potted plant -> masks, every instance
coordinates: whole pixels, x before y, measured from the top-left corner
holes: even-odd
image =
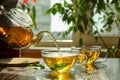
[[[62,32],[63,37],[65,37],[72,32],[74,33],[78,32],[79,34],[79,38],[78,43],[79,41],[79,46],[82,46],[84,41],[82,36],[88,35],[92,35],[93,38],[94,36],[95,41],[97,41],[99,37],[103,43],[104,44],[106,48],[108,48],[107,44],[105,42],[99,32],[101,31],[102,32],[106,31],[110,32],[111,31],[113,26],[112,26],[114,23],[118,25],[119,21],[120,23],[120,18],[118,16],[120,15],[116,14],[116,11],[119,11],[120,11],[120,5],[119,7],[120,0],[111,0],[113,1],[105,0],[71,0],[71,3],[69,3],[65,0],[62,2],[64,3],[58,3],[54,4],[51,8],[46,11],[46,14],[52,14],[54,15],[58,13],[61,15],[61,20],[71,26],[69,26],[68,30],[66,30],[63,34]],[[102,14],[102,12],[104,16],[101,17],[102,21],[100,22],[104,22],[103,28],[105,29],[99,29],[101,30],[97,29],[101,26],[97,26],[96,23],[93,18],[96,14]],[[114,7],[115,11],[113,11],[112,10]],[[93,30],[94,27],[97,30]],[[70,25],[71,23],[73,25]],[[114,6],[111,6],[112,5]],[[77,36],[78,38],[78,35]]]

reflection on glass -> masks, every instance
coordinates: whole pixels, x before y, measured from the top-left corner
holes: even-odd
[[[99,69],[93,64],[88,64],[84,65],[86,66],[85,72],[88,73],[97,73],[97,69]]]
[[[53,80],[72,80],[73,79],[73,75],[69,72],[61,73],[51,72],[50,74],[50,78]]]

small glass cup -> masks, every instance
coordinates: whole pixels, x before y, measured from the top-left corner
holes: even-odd
[[[87,58],[86,64],[93,64],[98,57],[99,57],[101,50],[101,46],[91,46],[89,47],[84,47],[80,50],[80,54],[84,54],[88,57]]]
[[[97,72],[97,68],[94,63],[99,56],[101,51],[101,46],[91,46],[89,47],[83,47],[80,52],[81,54],[85,54],[87,57],[86,63],[85,64],[85,68],[86,66],[85,72],[90,73],[96,73]]]
[[[77,48],[76,47],[72,47],[73,50],[79,50],[78,60],[79,64],[83,64],[81,65],[85,66],[85,72],[89,72],[97,69],[95,65],[94,64],[94,63],[99,56],[101,51],[101,46],[92,46],[88,47],[85,46]]]
[[[42,54],[41,52],[42,56],[42,57],[47,66],[51,69],[51,72],[55,72],[62,73],[68,72],[74,65],[76,62],[78,54],[79,53],[78,50],[42,50]]]

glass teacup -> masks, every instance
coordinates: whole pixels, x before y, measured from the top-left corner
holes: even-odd
[[[101,51],[101,46],[92,46],[88,47],[84,47],[80,50],[80,54],[85,54],[87,57],[86,63],[85,64],[85,68],[86,66],[85,72],[90,73],[97,73],[97,68],[94,63],[99,56]]]
[[[97,68],[94,64],[94,63],[99,56],[101,51],[101,46],[92,46],[88,47],[85,46],[77,48],[76,47],[72,47],[73,50],[79,50],[79,54],[77,59],[79,63],[80,64],[84,66],[85,66],[85,72],[95,71]]]
[[[86,64],[93,64],[98,57],[99,57],[101,49],[101,46],[91,46],[89,47],[84,47],[80,50],[80,54],[84,54],[88,57],[87,58]]]
[[[64,73],[69,71],[74,65],[76,62],[78,54],[79,53],[78,50],[43,50],[42,53],[43,60],[45,61],[46,65],[50,68],[52,72]]]

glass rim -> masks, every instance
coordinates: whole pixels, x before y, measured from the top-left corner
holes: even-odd
[[[83,46],[81,47],[71,47],[72,50],[77,50],[82,51],[80,50],[92,51],[101,51],[102,46]]]
[[[72,49],[75,50],[73,49],[77,50],[84,49],[93,48],[97,48],[101,49],[103,47],[101,46],[87,46],[75,47],[74,46],[70,48]]]
[[[79,50],[71,50],[73,49],[69,50],[59,50],[49,49],[45,49],[40,52],[42,53],[47,53],[60,52],[79,52]]]

